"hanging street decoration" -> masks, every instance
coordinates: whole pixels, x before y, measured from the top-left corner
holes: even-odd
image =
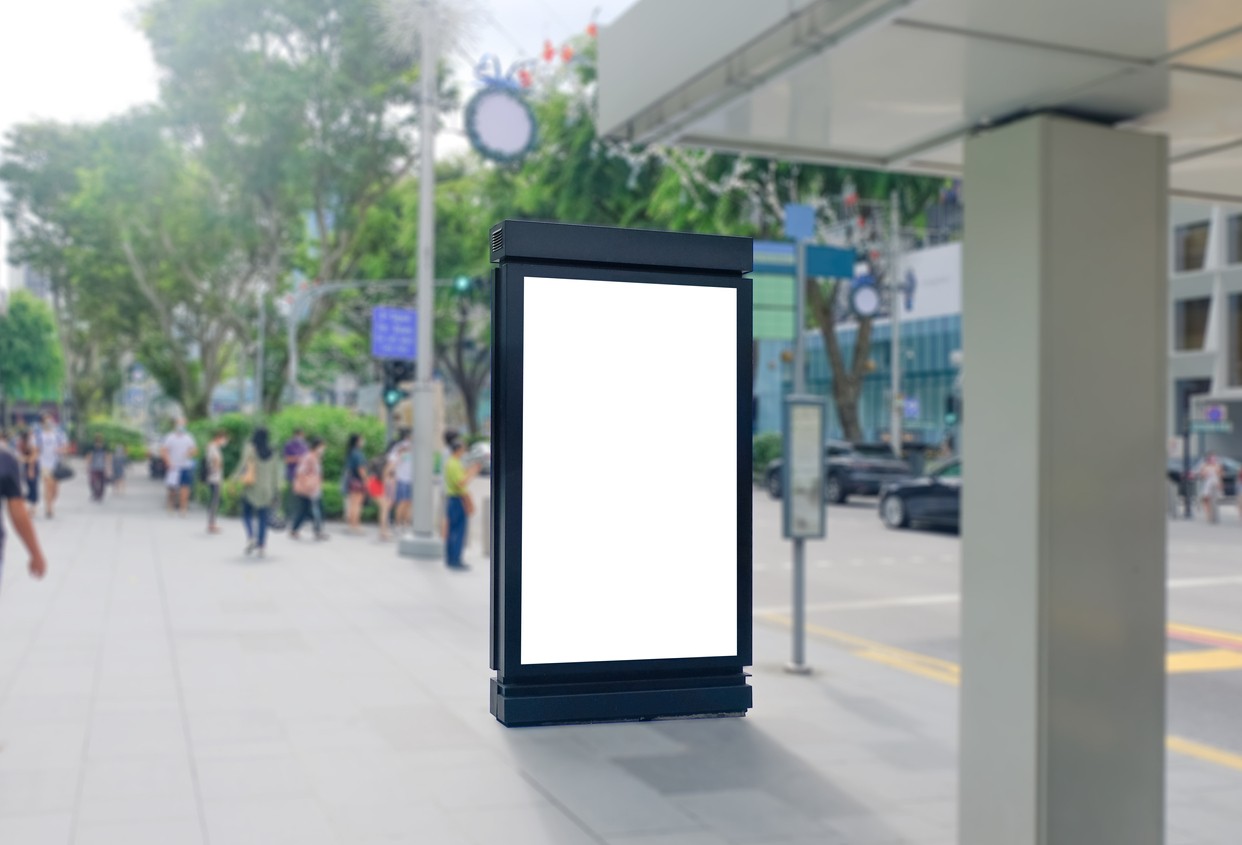
[[[473,149],[487,159],[504,164],[520,162],[537,144],[537,126],[534,114],[526,100],[525,92],[531,89],[539,72],[539,60],[529,59],[516,62],[502,72],[501,60],[489,53],[481,58],[475,68],[475,74],[482,87],[469,100],[465,109],[465,131]],[[545,64],[551,65],[559,58],[567,66],[575,64],[581,55],[568,40],[558,48],[552,40],[545,40],[539,55]],[[589,38],[596,39],[599,28],[593,16],[585,31]]]
[[[528,62],[517,62],[502,74],[499,59],[492,55],[485,55],[476,66],[476,76],[483,86],[468,102],[465,111],[465,129],[472,147],[485,158],[504,164],[515,163],[525,157],[536,145],[537,129],[534,113],[521,93],[530,86],[532,78]]]

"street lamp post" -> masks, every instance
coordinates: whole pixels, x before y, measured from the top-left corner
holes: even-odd
[[[892,396],[890,426],[894,456],[901,459],[904,435],[903,431],[904,397],[902,393],[902,369],[903,365],[901,343],[901,302],[900,253],[900,211],[898,203],[898,195],[895,190],[890,197],[890,256],[888,274],[890,297],[891,362],[892,377],[891,392]]]
[[[420,177],[417,304],[418,316],[416,379],[413,394],[413,446],[411,459],[413,471],[412,531],[400,540],[399,552],[402,556],[430,559],[443,557],[443,544],[433,531],[432,477],[435,445],[432,441],[434,420],[433,369],[433,336],[435,232],[434,203],[435,175],[434,166],[436,94],[436,78],[435,9],[432,0],[422,0],[420,79]]]

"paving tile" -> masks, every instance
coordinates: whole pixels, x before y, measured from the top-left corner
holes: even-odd
[[[294,755],[209,758],[197,758],[195,762],[202,799],[206,802],[235,801],[251,801],[308,796],[310,792],[310,783],[301,760]]]
[[[823,826],[817,821],[802,814],[789,805],[757,789],[729,789],[674,798],[676,805],[698,820],[703,826],[717,833],[730,842],[741,843],[795,836],[811,836],[823,832]]]
[[[189,758],[184,756],[160,756],[162,757],[119,758],[89,761],[82,782],[79,810],[80,818],[85,821],[111,822],[197,818],[198,810],[196,791]]]
[[[69,845],[72,835],[73,819],[71,814],[62,813],[50,814],[0,816],[0,843],[19,845]]]
[[[0,816],[60,813],[73,811],[76,802],[80,773],[80,768],[64,768],[60,769],[39,769],[8,771],[0,770]],[[0,750],[0,758],[5,753]]]
[[[204,807],[209,842],[213,845],[352,845],[352,839],[341,835],[319,803],[309,798],[280,798],[260,801],[206,801]]]
[[[84,821],[80,823],[72,845],[204,845],[205,839],[202,824],[196,816],[182,819],[151,819],[132,821]]]
[[[583,823],[570,817],[560,808],[545,802],[526,806],[493,808],[484,813],[460,810],[453,813],[452,818],[462,829],[467,837],[464,841],[478,845],[492,845],[498,842],[512,843],[512,845],[599,845],[600,839],[585,827]]]

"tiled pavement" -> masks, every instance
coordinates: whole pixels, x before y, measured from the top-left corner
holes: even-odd
[[[486,568],[452,574],[436,563],[407,561],[369,537],[297,544],[277,534],[264,562],[243,558],[240,525],[228,522],[224,536],[206,536],[199,513],[184,521],[156,509],[158,489],[136,480],[127,498],[92,507],[76,484],[54,523],[39,522],[53,570],[42,584],[25,579],[20,547],[12,543],[0,608],[0,838],[2,845],[258,845],[338,843],[528,843],[532,845],[646,845],[954,843],[956,690],[857,657],[837,646],[812,640],[808,657],[818,671],[808,679],[784,674],[788,631],[756,626],[755,708],[747,718],[507,730],[488,714],[488,585]],[[1173,760],[1195,795],[1219,794],[1219,806],[1197,801],[1184,829],[1217,830],[1230,819],[1242,776],[1193,760]],[[1194,838],[1174,824],[1170,842],[1203,845],[1237,839]]]

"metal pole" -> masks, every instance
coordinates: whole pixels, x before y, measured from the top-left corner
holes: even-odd
[[[298,379],[298,354],[296,333],[297,327],[297,313],[301,300],[301,294],[295,294],[291,302],[288,319],[288,383],[290,395],[290,402],[295,405],[299,404],[297,391]]]
[[[895,190],[890,196],[890,224],[891,228],[889,266],[890,315],[892,376],[891,394],[892,394],[890,425],[893,452],[896,457],[901,458],[903,449],[903,430],[904,398],[902,394],[902,353],[900,337],[901,318],[900,237],[900,213],[897,194]]]
[[[792,659],[786,670],[795,674],[809,674],[811,670],[805,660],[805,539],[796,536],[792,542],[793,549],[792,572]],[[794,370],[793,389],[796,396],[805,393],[805,356],[804,335],[806,287],[806,241],[798,240],[796,247]],[[791,495],[787,488],[785,495]],[[785,437],[791,436],[787,430]],[[787,474],[791,468],[786,467]]]
[[[262,415],[263,409],[266,321],[266,281],[259,285],[259,310],[258,343],[255,380],[256,390],[255,410],[257,415]]]
[[[437,59],[435,39],[435,11],[431,0],[423,0],[422,9],[420,76],[420,153],[417,311],[418,315],[416,381],[413,393],[413,446],[411,459],[413,472],[412,533],[402,538],[398,553],[405,557],[440,558],[444,552],[442,544],[433,531],[433,481],[435,445],[432,441],[434,423],[432,339],[433,330],[435,249],[434,208],[435,171],[434,167]]]

